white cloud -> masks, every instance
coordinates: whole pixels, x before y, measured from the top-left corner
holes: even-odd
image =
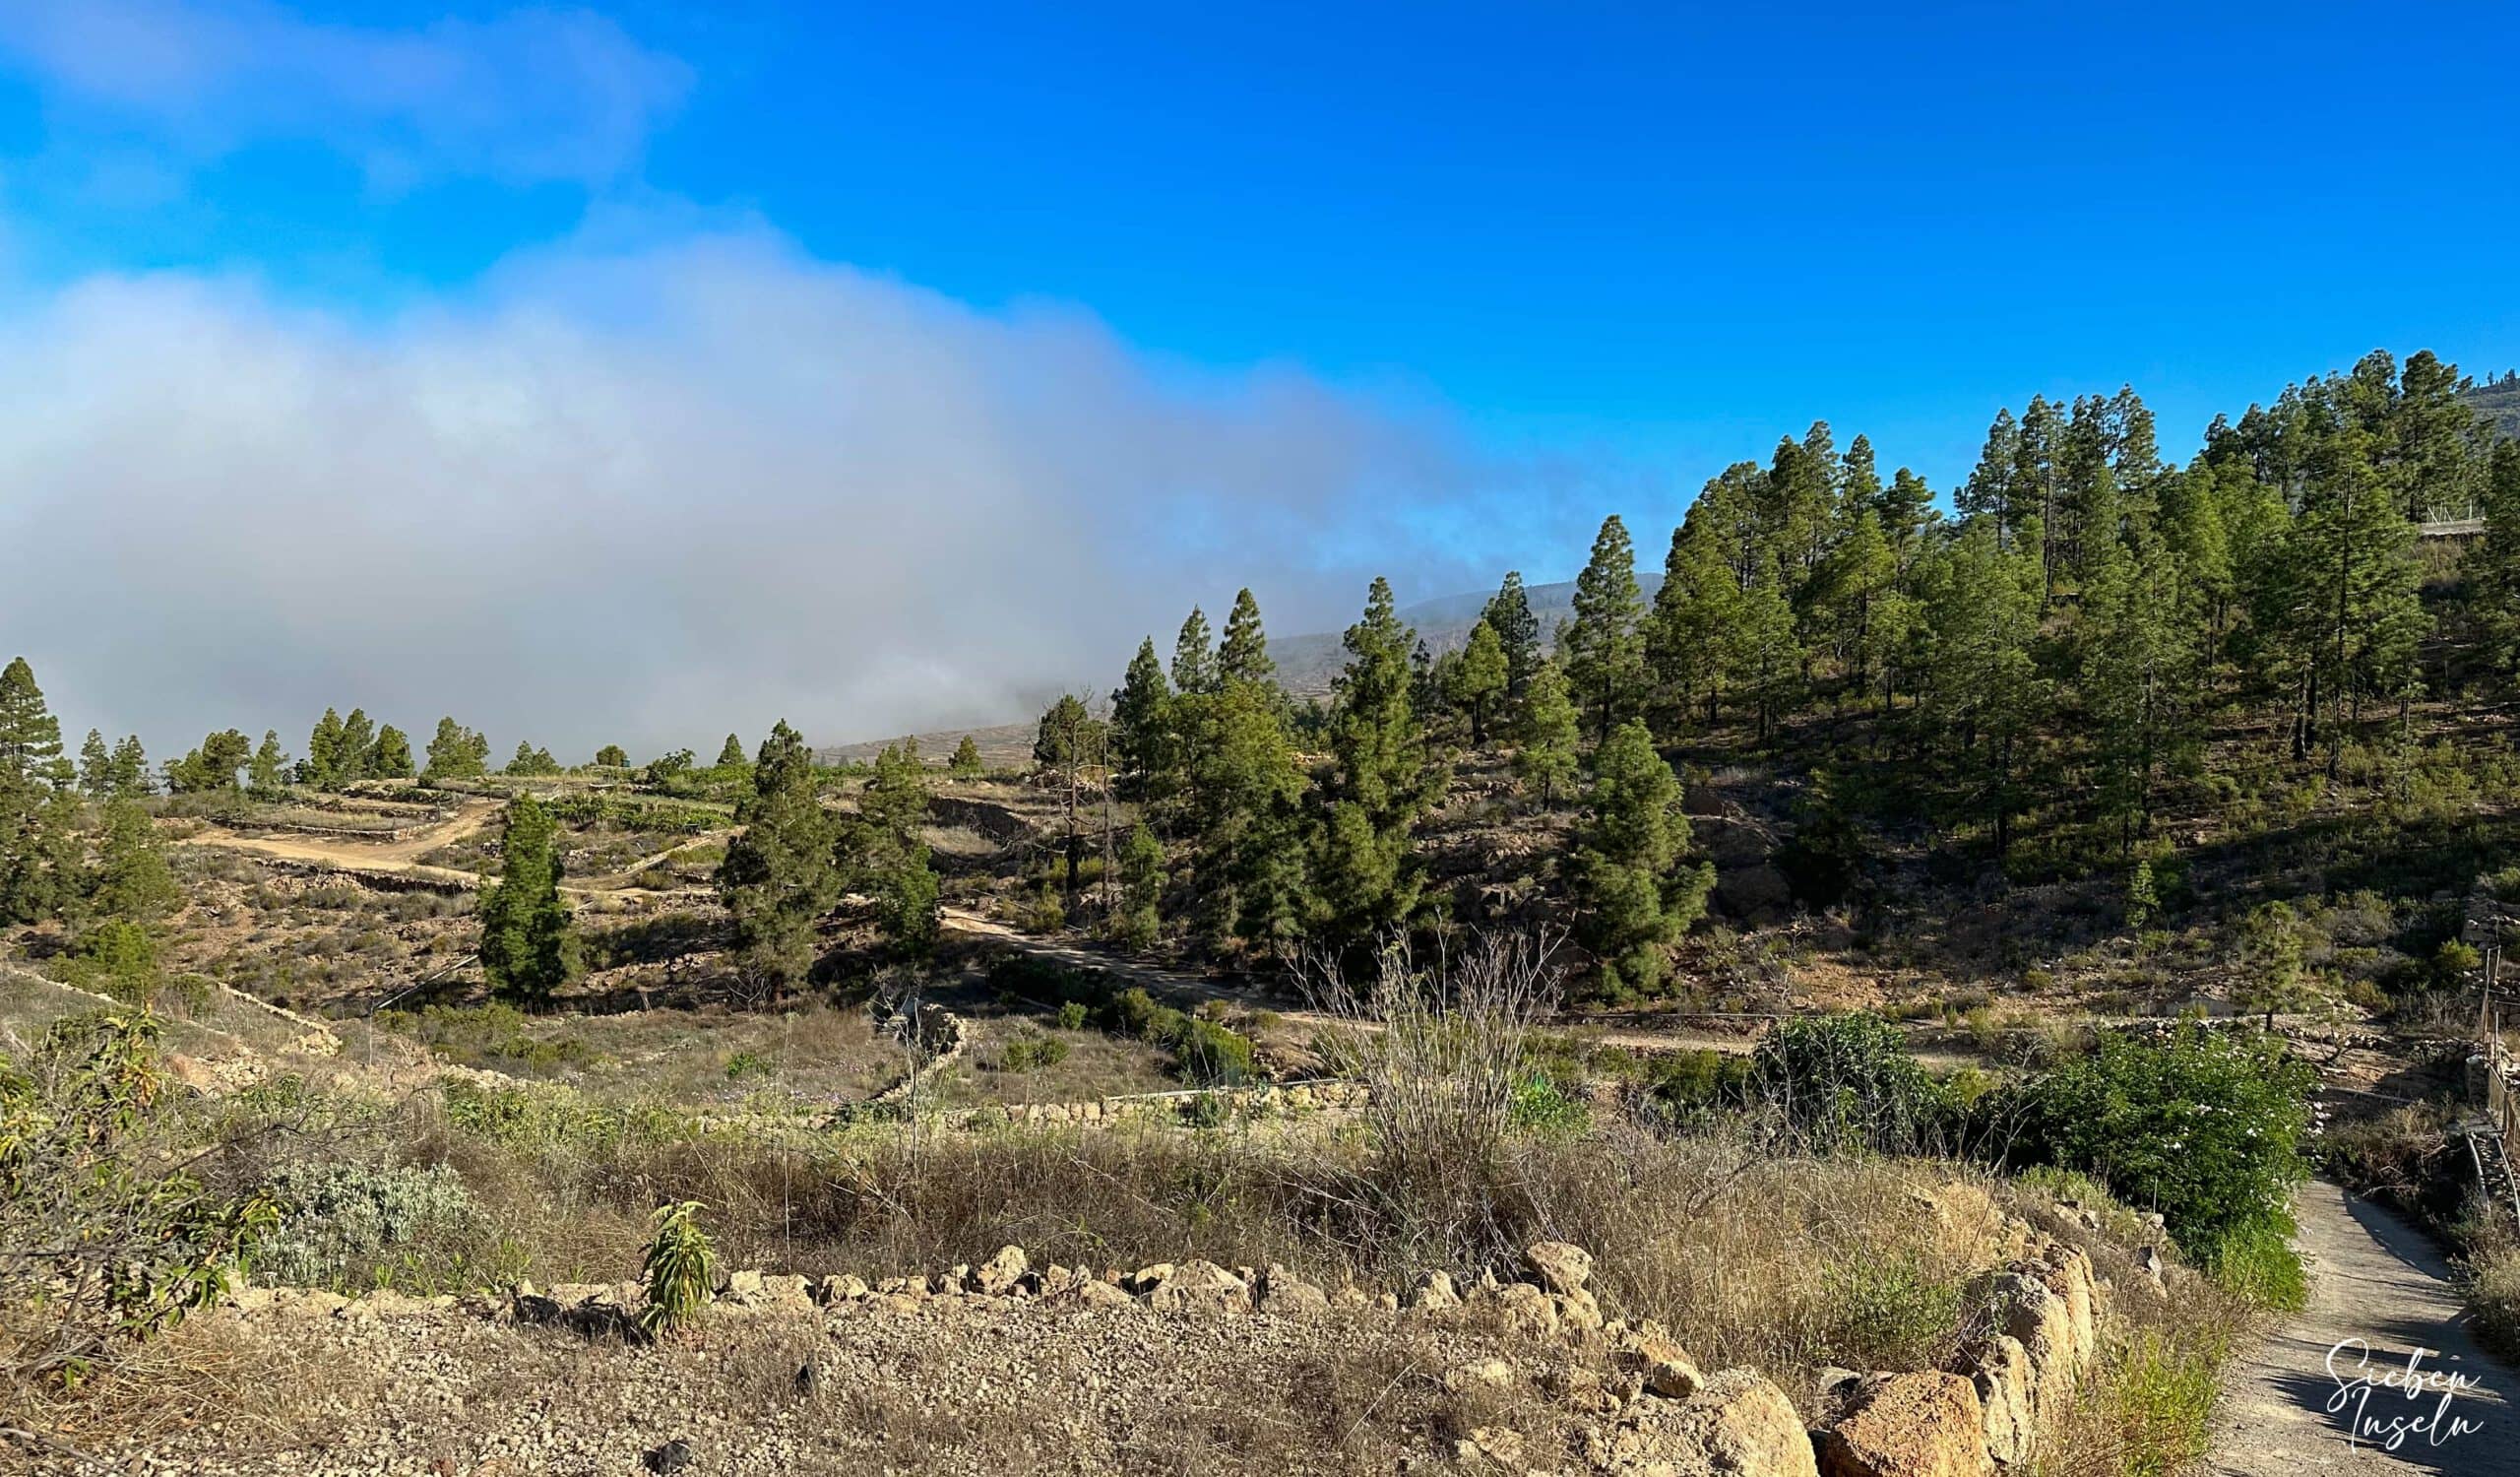
[[[599,184],[633,171],[651,132],[687,93],[691,78],[680,61],[642,48],[609,20],[587,11],[521,9],[481,22],[449,19],[412,31],[309,23],[262,0],[0,0],[0,44],[37,71],[55,104],[155,131],[185,153],[207,158],[269,139],[315,139],[353,158],[385,188],[446,174],[484,174],[518,184],[559,178]]]
[[[651,750],[788,718],[819,741],[1020,716],[1047,689],[1112,679],[1138,637],[1252,583],[1281,634],[1348,619],[1372,572],[1391,572],[1409,597],[1490,577],[1536,527],[1570,533],[1533,471],[1480,462],[1439,418],[1396,412],[1285,368],[1206,375],[1148,361],[1088,317],[1052,307],[993,315],[890,280],[809,260],[767,233],[736,231],[608,252],[581,243],[509,264],[473,295],[379,326],[281,306],[249,285],[189,275],[94,278],[26,305],[0,325],[0,645],[29,654],[72,731],[136,729],[164,751],[215,726],[278,727],[296,743],[324,704],[356,704],[421,735],[440,713],[572,754],[610,739]]]

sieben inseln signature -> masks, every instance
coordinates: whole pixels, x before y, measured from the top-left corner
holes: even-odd
[[[2337,1389],[2327,1400],[2326,1411],[2346,1421],[2349,1442],[2394,1452],[2417,1438],[2432,1447],[2482,1429],[2482,1423],[2457,1414],[2453,1402],[2479,1385],[2479,1378],[2444,1369],[2426,1369],[2424,1362],[2438,1352],[2418,1345],[2402,1364],[2375,1364],[2369,1344],[2361,1338],[2348,1338],[2331,1346],[2324,1365]]]

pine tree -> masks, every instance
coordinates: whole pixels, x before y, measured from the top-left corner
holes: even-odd
[[[1216,692],[1175,699],[1176,714],[1185,709],[1196,717],[1195,739],[1188,743],[1184,814],[1195,840],[1192,863],[1199,931],[1215,941],[1237,936],[1263,948],[1292,942],[1301,932],[1312,910],[1298,806],[1304,788],[1282,707],[1266,689],[1238,682]]]
[[[2477,623],[2488,661],[2506,674],[2520,673],[2520,441],[2505,439],[2495,444],[2482,491],[2484,535],[2464,563],[2475,599]]]
[[[337,750],[337,764],[334,776],[336,789],[373,776],[372,765],[377,738],[373,724],[363,710],[354,707],[348,717],[343,721]]]
[[[1064,798],[1062,851],[1065,863],[1063,885],[1066,910],[1073,915],[1078,905],[1079,879],[1084,842],[1080,808],[1087,767],[1102,756],[1108,737],[1102,723],[1092,716],[1082,700],[1072,694],[1061,694],[1040,718],[1033,754],[1038,767],[1053,778]]]
[[[1562,672],[1554,661],[1544,661],[1532,677],[1523,712],[1515,769],[1525,786],[1539,790],[1544,807],[1554,809],[1558,796],[1570,786],[1577,772],[1580,719],[1568,695]]]
[[[557,849],[557,824],[547,808],[530,794],[518,794],[506,805],[500,881],[484,888],[477,909],[481,930],[479,953],[486,982],[502,1000],[543,1003],[583,974],[582,949],[574,928],[572,911],[558,890],[563,868]]]
[[[92,799],[104,799],[113,795],[111,757],[100,731],[92,729],[81,746],[78,768],[78,783],[81,790]]]
[[[1520,571],[1508,571],[1498,590],[1482,610],[1481,618],[1495,631],[1505,656],[1507,672],[1507,701],[1518,705],[1524,700],[1530,680],[1543,659],[1540,621],[1531,607]]]
[[[1220,680],[1220,664],[1214,648],[1209,625],[1203,611],[1195,606],[1178,632],[1170,673],[1172,688],[1183,695],[1204,694],[1215,690]]]
[[[1121,686],[1111,693],[1112,751],[1118,766],[1122,793],[1140,803],[1159,804],[1170,799],[1177,786],[1173,695],[1150,635],[1129,663]]]
[[[2365,698],[2403,698],[2416,684],[2416,654],[2430,621],[2420,605],[2415,526],[2405,518],[2403,499],[2385,484],[2371,459],[2372,444],[2366,432],[2334,426],[2314,435],[2303,456],[2304,482],[2300,512],[2278,545],[2254,592],[2255,623],[2268,636],[2277,678],[2290,684],[2298,697],[2293,746],[2298,757],[2326,742],[2331,772],[2340,764],[2345,728],[2359,718]]]
[[[1490,708],[1507,691],[1508,667],[1503,643],[1494,628],[1483,618],[1475,624],[1457,662],[1445,672],[1444,694],[1447,701],[1470,717],[1473,744],[1484,746],[1487,736],[1487,720]]]
[[[1218,651],[1217,672],[1219,680],[1267,684],[1274,681],[1276,668],[1268,653],[1267,640],[1259,610],[1250,589],[1240,589],[1228,616],[1225,637]]]
[[[234,792],[238,790],[238,772],[252,760],[255,744],[240,732],[232,729],[208,735],[202,744],[167,769],[169,786],[177,793]]]
[[[1418,887],[1412,857],[1412,824],[1436,801],[1447,778],[1429,759],[1423,731],[1411,702],[1413,634],[1398,618],[1390,585],[1377,577],[1362,615],[1342,638],[1349,660],[1338,680],[1330,728],[1331,771],[1323,794],[1327,804],[1316,846],[1315,888],[1333,933],[1353,939],[1405,919],[1416,907]]]
[[[92,906],[99,917],[151,927],[181,907],[183,899],[148,813],[133,800],[117,798],[107,802],[103,808],[103,828]]]
[[[1618,720],[1633,709],[1643,686],[1642,598],[1635,574],[1632,543],[1621,519],[1613,514],[1602,524],[1587,564],[1575,584],[1572,621],[1560,632],[1569,681],[1583,707],[1593,715],[1597,735],[1605,739]]]
[[[979,779],[985,776],[986,766],[973,737],[967,734],[962,737],[949,760],[948,773],[952,779],[967,781]]]
[[[631,762],[625,750],[621,745],[608,743],[597,749],[593,762],[600,767],[627,768]]]
[[[114,745],[111,764],[111,789],[114,796],[134,798],[151,794],[154,788],[144,747],[137,735],[128,735]]]
[[[21,803],[72,784],[76,769],[64,757],[59,723],[50,712],[27,660],[18,656],[0,671],[0,800],[15,796]]]
[[[860,797],[857,821],[843,829],[842,844],[850,859],[853,883],[876,898],[878,923],[891,948],[905,957],[922,957],[931,950],[938,931],[940,887],[922,834],[932,800],[925,767],[909,741],[885,747],[878,755],[873,773]]]
[[[2048,711],[2048,689],[2034,654],[2046,593],[2041,540],[2024,536],[2014,550],[2002,548],[1993,519],[1976,516],[1965,523],[1957,540],[1924,569],[1925,697],[1930,718],[1953,740],[1957,760],[1974,779],[1988,821],[1997,863],[2008,855],[2020,784],[2039,718]],[[2036,519],[2023,529],[2025,535],[2037,532]]]
[[[1733,666],[1742,697],[1752,710],[1760,741],[1772,737],[1783,718],[1798,706],[1802,690],[1805,651],[1799,639],[1795,611],[1785,592],[1785,575],[1771,554],[1759,580],[1742,593],[1732,639]]]
[[[520,777],[539,777],[560,773],[561,769],[554,756],[545,748],[537,748],[526,740],[520,740],[517,749],[503,771],[506,775]]]
[[[407,780],[414,777],[414,760],[409,737],[397,727],[386,725],[378,730],[373,743],[369,749],[364,767],[367,777],[375,779]]]
[[[2131,856],[2136,840],[2149,832],[2157,785],[2164,770],[2179,761],[2193,744],[2190,719],[2196,705],[2192,610],[2180,600],[2178,569],[2164,545],[2148,538],[2138,551],[2113,545],[2086,588],[2078,630],[2080,686],[2099,782],[2102,814],[2118,825],[2121,855]]]
[[[458,724],[450,717],[442,717],[426,749],[427,763],[422,778],[428,782],[482,777],[486,772],[488,742],[481,735]]]
[[[247,785],[249,793],[259,799],[275,799],[283,794],[288,772],[289,758],[282,749],[275,730],[268,730],[249,762]]]
[[[1858,693],[1868,691],[1872,665],[1879,654],[1871,628],[1880,605],[1894,590],[1899,570],[1875,509],[1864,504],[1854,513],[1845,536],[1829,553],[1816,580],[1813,603],[1816,626],[1822,630]]]
[[[1669,972],[1665,948],[1697,921],[1714,878],[1711,866],[1683,864],[1692,837],[1681,803],[1682,788],[1640,722],[1623,723],[1596,752],[1588,819],[1574,863],[1582,941],[1601,959],[1603,993],[1615,998],[1660,988]]]
[[[1166,881],[1166,859],[1163,845],[1143,822],[1135,826],[1122,846],[1118,859],[1122,877],[1122,909],[1113,931],[1116,937],[1129,946],[1143,948],[1156,943],[1162,932],[1161,904]]]
[[[721,898],[731,916],[738,964],[752,979],[775,991],[801,984],[815,959],[815,928],[841,895],[841,875],[835,864],[838,824],[819,803],[811,756],[800,737],[782,720],[764,742],[751,772],[752,791],[738,802],[736,820],[743,829],[728,845],[717,878]]]
[[[1647,633],[1648,658],[1657,682],[1685,715],[1702,697],[1709,725],[1715,721],[1722,695],[1733,670],[1742,590],[1725,543],[1723,523],[1734,492],[1713,481],[1673,535]]]
[[[344,725],[337,709],[328,707],[310,735],[306,760],[300,775],[301,782],[319,791],[332,792],[341,788],[344,765],[342,755]]]
[[[1922,551],[1928,529],[1935,517],[1931,505],[1932,491],[1923,480],[1905,467],[1900,467],[1877,503],[1878,518],[1899,575],[1904,578]]]
[[[722,769],[744,767],[748,762],[746,752],[738,736],[730,732],[725,738],[714,766]]]

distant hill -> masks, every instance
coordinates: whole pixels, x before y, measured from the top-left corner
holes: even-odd
[[[1345,660],[1341,633],[1327,632],[1271,640],[1271,653],[1278,666],[1280,678],[1290,691],[1299,696],[1325,695]],[[1440,597],[1403,608],[1398,614],[1433,652],[1442,652],[1463,646],[1494,591],[1484,590]],[[1527,586],[1527,596],[1545,642],[1560,621],[1571,617],[1573,582]],[[1645,600],[1651,603],[1660,587],[1661,575],[1639,571],[1639,582]]]
[[[2502,380],[2479,385],[2468,392],[2467,398],[2476,409],[2491,417],[2502,435],[2520,438],[2520,379],[2507,378]]]

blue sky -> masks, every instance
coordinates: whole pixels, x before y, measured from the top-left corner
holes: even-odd
[[[639,122],[532,119],[519,126],[607,130],[585,169],[497,166],[510,138],[381,183],[320,111],[214,140],[223,124],[100,97],[21,51],[0,100],[14,232],[34,270],[212,265],[257,271],[283,291],[391,302],[472,281],[519,246],[565,236],[603,210],[753,214],[818,256],[895,275],[987,308],[1037,297],[1082,305],[1132,345],[1208,365],[1290,359],[1340,382],[1440,402],[1503,442],[1605,446],[1694,481],[1819,415],[1949,482],[1997,403],[2131,380],[2161,404],[2169,444],[2183,448],[2206,417],[2374,347],[2432,347],[2476,368],[2520,362],[2520,315],[2506,282],[2520,118],[2507,76],[2520,19],[2509,7],[2221,7],[845,6],[646,6],[602,11],[623,55],[650,67]],[[263,12],[263,22],[425,35],[443,8],[362,4]],[[425,105],[506,107],[453,95]]]
[[[1108,643],[1252,579],[1298,627],[1334,617],[1368,568],[1391,567],[1408,595],[1489,581],[1506,562],[1564,578],[1602,512],[1628,512],[1649,560],[1700,482],[1820,417],[1948,488],[1999,405],[2134,383],[2160,411],[2166,450],[2184,456],[2207,418],[2377,347],[2431,348],[2479,372],[2520,364],[2520,312],[2508,284],[2519,119],[2508,75],[2520,15],[2506,7],[777,6],[634,4],[589,10],[107,0],[0,4],[0,273],[33,384],[117,409],[84,431],[0,432],[28,508],[144,510],[117,497],[317,498],[371,536],[462,477],[503,489],[480,500],[553,538],[585,507],[657,510],[701,468],[727,513],[831,529],[836,560],[884,509],[933,503],[976,530],[1012,505],[1192,564],[1179,582],[1099,553],[1083,578],[1144,596],[1075,629],[1059,660],[1100,669]],[[854,674],[829,721],[844,728],[958,716],[1012,699],[968,669],[974,633]],[[898,364],[917,390],[853,439],[817,444],[818,385],[893,382]],[[214,345],[205,374],[245,413],[168,431],[149,419],[202,381],[139,373]],[[800,648],[706,696],[821,690]],[[282,667],[349,674],[362,659],[291,624]],[[645,446],[664,407],[694,406],[687,444]],[[136,438],[166,456],[81,490]],[[625,706],[616,721],[644,735],[679,720]],[[273,494],[274,464],[326,480]],[[722,331],[735,300],[767,347]],[[635,451],[591,464],[570,436]],[[188,724],[211,693],[165,699]],[[442,481],[384,493],[421,464]],[[945,453],[989,447],[984,474]]]

